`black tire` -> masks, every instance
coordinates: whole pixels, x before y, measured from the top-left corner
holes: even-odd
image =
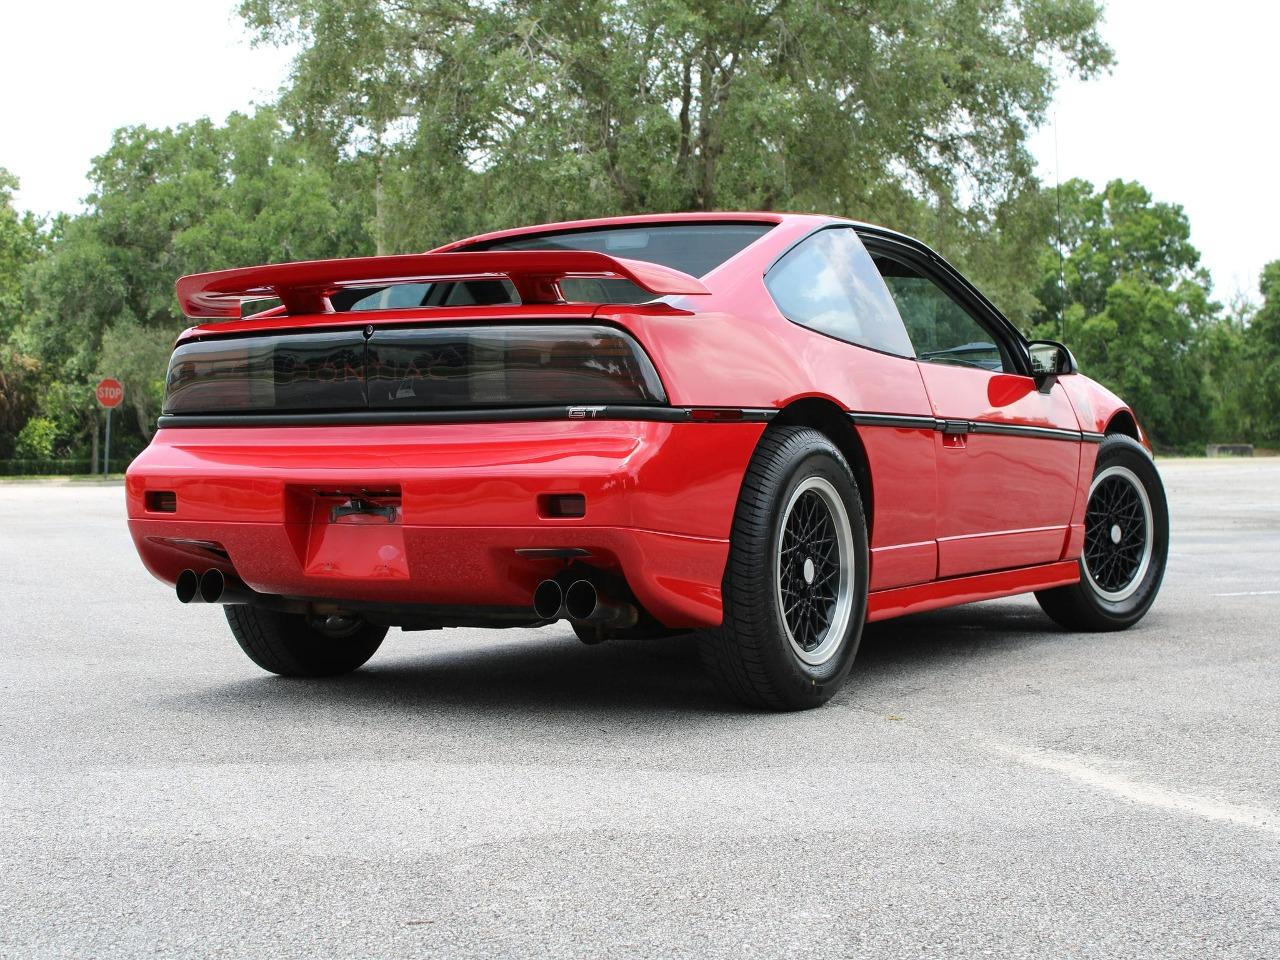
[[[1080,583],[1035,593],[1044,612],[1065,629],[1080,631],[1109,631],[1125,629],[1139,621],[1148,612],[1159,590],[1166,567],[1169,536],[1168,508],[1163,485],[1153,460],[1143,446],[1126,435],[1108,435],[1100,446],[1090,492],[1090,505],[1086,520],[1086,553],[1080,558]],[[1142,519],[1127,532],[1108,516],[1100,481],[1113,480],[1123,497],[1135,478],[1141,489],[1134,488],[1129,498],[1138,506],[1130,514]],[[1123,545],[1117,537],[1114,548],[1105,545],[1113,530],[1121,538],[1134,537],[1141,526],[1143,549],[1131,557],[1120,556],[1118,568],[1108,568],[1107,550],[1119,551]],[[1096,581],[1089,565],[1090,546],[1099,570]],[[1150,524],[1142,507],[1144,495],[1149,510]]]
[[[224,611],[233,634],[246,655],[263,670],[287,677],[325,677],[350,673],[360,667],[377,651],[389,628],[355,620],[340,629],[327,629],[304,615],[277,612],[246,605],[226,605]]]
[[[839,450],[824,434],[806,427],[778,427],[766,431],[747,469],[736,508],[723,587],[724,617],[722,627],[699,634],[699,653],[710,677],[721,693],[750,706],[779,710],[815,708],[830,699],[848,676],[856,655],[866,611],[868,559],[866,525],[854,477]],[[813,562],[803,561],[804,582],[784,580],[782,551],[788,542],[793,564],[798,556],[793,540],[784,540],[783,526],[793,506],[810,491],[817,496],[830,521],[837,554],[838,599],[819,602],[829,616],[817,648],[804,652],[785,618],[782,599],[784,588],[802,592],[818,588]],[[826,659],[819,663],[805,662],[805,652],[819,654],[830,643]],[[834,491],[848,523],[842,525],[839,508],[828,499]],[[834,563],[825,557],[820,561],[828,572]],[[835,622],[844,622],[844,630],[836,630]],[[838,531],[847,525],[847,538]]]

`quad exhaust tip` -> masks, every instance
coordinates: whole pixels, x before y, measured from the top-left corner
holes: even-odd
[[[222,604],[247,602],[248,598],[247,589],[237,581],[227,578],[218,568],[211,568],[201,576],[199,588],[202,600],[207,603]]]
[[[254,592],[234,577],[229,577],[216,568],[211,568],[203,574],[197,574],[194,570],[186,569],[179,574],[175,586],[176,597],[182,604],[199,603],[222,604],[246,604],[254,601]]]
[[[175,586],[175,591],[177,599],[184,604],[201,601],[200,592],[200,577],[193,569],[184,569],[178,576]]]
[[[638,620],[638,611],[635,605],[627,602],[618,602],[601,595],[594,584],[587,580],[578,580],[571,584],[564,596],[565,611],[572,621],[624,627],[634,626]]]
[[[564,605],[564,592],[560,584],[556,580],[548,579],[541,582],[534,591],[533,602],[535,612],[540,619],[547,620],[559,619],[562,615],[562,609]]]

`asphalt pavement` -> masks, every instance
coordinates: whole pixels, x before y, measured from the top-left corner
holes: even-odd
[[[141,568],[126,532],[120,485],[0,483],[0,957],[927,957],[1278,958],[1280,950],[1280,461],[1162,461],[1173,517],[1172,557],[1162,594],[1146,620],[1125,634],[1069,634],[1052,625],[1030,597],[994,601],[869,627],[852,681],[826,708],[792,716],[748,712],[716,699],[685,641],[580,645],[567,629],[393,633],[364,670],[334,682],[287,680],[261,673],[238,650],[217,607],[183,607]]]

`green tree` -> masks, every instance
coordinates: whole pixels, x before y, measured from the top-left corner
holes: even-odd
[[[1038,297],[1043,308],[1034,316],[1036,335],[1065,339],[1078,355],[1083,371],[1113,388],[1132,405],[1152,437],[1164,445],[1183,446],[1202,441],[1207,433],[1208,405],[1199,351],[1199,336],[1220,308],[1210,300],[1210,281],[1190,240],[1190,226],[1181,206],[1155,201],[1141,184],[1115,180],[1096,193],[1091,183],[1075,180],[1062,185],[1061,247],[1043,249]]]
[[[1242,294],[1234,300],[1223,314],[1207,323],[1201,333],[1199,354],[1204,376],[1204,387],[1210,409],[1208,438],[1217,442],[1251,442],[1258,438],[1260,422],[1257,407],[1257,365],[1249,350],[1249,330],[1257,307]]]
[[[8,343],[10,335],[23,317],[25,276],[28,269],[43,253],[46,239],[41,222],[30,213],[19,213],[13,205],[13,193],[19,185],[18,179],[0,167],[0,457],[12,453],[16,438],[34,407],[39,364],[34,358],[24,355]]]
[[[184,274],[247,264],[371,253],[361,220],[327,165],[314,162],[311,149],[291,135],[271,109],[249,116],[233,113],[221,127],[206,119],[168,129],[133,127],[116,130],[110,150],[93,161],[88,212],[53,225],[51,252],[31,267],[28,310],[14,341],[26,352],[40,359],[47,381],[67,387],[59,396],[77,404],[75,421],[59,420],[63,442],[89,437],[98,417],[88,387],[101,375],[117,376],[125,382],[133,423],[124,425],[143,439],[150,436],[168,352],[183,322],[174,293],[174,280]]]
[[[178,323],[171,327],[143,327],[138,321],[127,317],[116,320],[104,335],[98,365],[98,377],[113,376],[121,382],[125,390],[125,402],[132,410],[144,436],[150,437],[151,427],[160,409],[168,360],[181,327]]]
[[[36,406],[38,391],[39,363],[33,358],[25,356],[9,345],[0,343],[0,459],[12,454],[17,437]]]
[[[1028,130],[1039,124],[1051,96],[1055,61],[1088,76],[1108,66],[1112,56],[1097,34],[1099,7],[1093,0],[964,0],[944,4],[910,0],[514,0],[243,0],[240,11],[263,39],[301,45],[283,108],[305,134],[362,163],[376,201],[372,224],[380,249],[419,249],[471,230],[572,217],[672,209],[790,208],[884,219],[923,198],[956,225],[972,205],[990,214],[1030,178],[1031,164],[1024,145]]]
[[[5,341],[22,316],[22,286],[25,269],[41,255],[44,244],[40,221],[28,212],[19,215],[13,204],[13,194],[20,182],[8,171],[0,166],[0,344]]]
[[[1260,278],[1259,288],[1263,298],[1262,304],[1253,316],[1245,334],[1246,356],[1254,374],[1250,390],[1252,421],[1257,440],[1272,446],[1280,446],[1280,425],[1277,421],[1277,413],[1280,409],[1280,261],[1273,261],[1265,266]]]

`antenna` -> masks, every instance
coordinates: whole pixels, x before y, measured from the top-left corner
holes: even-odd
[[[1059,261],[1059,275],[1060,297],[1058,309],[1059,315],[1059,341],[1065,343],[1066,339],[1065,328],[1065,306],[1067,293],[1065,282],[1065,263],[1060,182],[1060,161],[1059,156],[1057,114],[1055,110],[1053,118],[1055,165],[1054,165],[1057,235],[1057,245]]]

